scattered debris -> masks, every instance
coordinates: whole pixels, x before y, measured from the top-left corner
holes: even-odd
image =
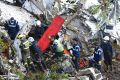
[[[0,0],[0,79],[15,80],[49,80],[47,79],[54,80],[110,80],[119,80],[120,64],[120,41],[119,30],[120,30],[119,26],[120,22],[119,17],[119,12],[120,0],[81,0]],[[105,42],[109,41],[113,48],[113,55],[110,57],[112,61],[112,65],[113,69],[111,71],[107,69],[104,63],[102,60],[98,62],[94,61],[93,67],[90,66],[90,60],[95,52],[96,48],[95,47],[101,44],[103,41]],[[16,27],[12,25],[18,22],[19,28],[20,26],[18,33],[13,34],[16,30],[12,32],[12,36],[10,35],[9,30],[12,31],[12,29]],[[98,69],[94,64],[101,64],[101,70]],[[109,40],[102,39],[106,36],[111,39]],[[7,30],[6,28],[6,23],[9,24],[9,28],[7,24]],[[15,19],[8,20],[12,17]],[[16,39],[11,39],[13,37]],[[59,42],[54,41],[58,40]],[[59,46],[64,45],[61,47]],[[108,53],[110,52],[105,52]]]

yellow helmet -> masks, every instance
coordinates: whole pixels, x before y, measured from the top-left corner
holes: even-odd
[[[25,37],[25,35],[23,35],[19,34],[17,37],[17,39],[21,39]]]

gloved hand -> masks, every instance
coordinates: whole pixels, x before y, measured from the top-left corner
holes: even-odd
[[[100,66],[102,63],[103,65],[103,60],[99,61]]]
[[[101,64],[101,61],[99,61],[99,64]]]

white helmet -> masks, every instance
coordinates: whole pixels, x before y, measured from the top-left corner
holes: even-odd
[[[104,40],[108,41],[109,40],[109,36],[105,36],[104,39]]]
[[[33,42],[35,41],[33,37],[29,37],[28,40],[28,41]]]
[[[41,25],[41,21],[37,20],[36,25],[39,26]]]

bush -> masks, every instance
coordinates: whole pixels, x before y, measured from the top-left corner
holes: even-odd
[[[94,5],[92,6],[88,9],[89,12],[94,15],[95,14],[99,11],[100,7],[100,5]]]

